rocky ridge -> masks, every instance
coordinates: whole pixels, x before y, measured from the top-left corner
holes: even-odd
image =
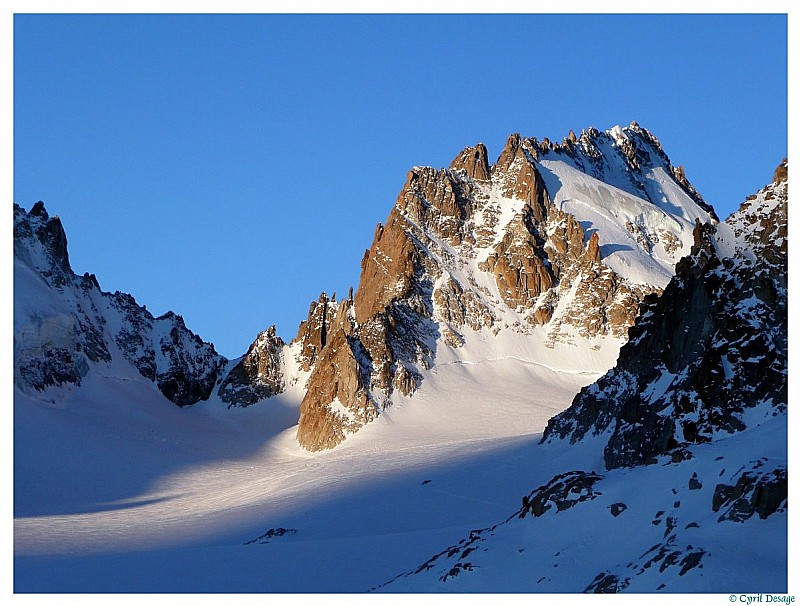
[[[308,391],[301,405],[298,442],[310,451],[335,446],[391,404],[393,392],[409,396],[420,386],[424,373],[432,367],[439,344],[457,350],[473,332],[510,330],[525,334],[545,330],[550,348],[598,338],[624,339],[646,295],[661,291],[652,281],[629,276],[605,262],[616,251],[635,250],[634,264],[669,275],[675,262],[686,249],[693,218],[715,219],[712,211],[677,169],[673,169],[656,138],[635,124],[608,134],[591,129],[561,147],[512,134],[495,164],[490,166],[482,143],[462,150],[447,169],[415,167],[410,172],[385,225],[378,224],[371,247],[365,252],[359,286],[351,303],[338,307],[337,321],[326,328],[327,344],[335,342],[337,347],[323,346],[308,382]],[[585,230],[589,223],[564,210],[549,192],[542,170],[552,174],[553,159],[548,169],[538,160],[557,156],[569,159],[565,165],[585,170],[581,178],[597,187],[594,175],[624,183],[626,190],[613,190],[626,205],[612,221],[627,217],[639,223],[638,232],[625,231],[625,244],[612,249],[603,229]],[[661,227],[661,239],[646,231],[645,213],[668,194],[684,214],[670,218],[669,228]],[[654,190],[646,175],[657,170],[671,174],[671,191]],[[594,200],[591,191],[582,198]]]
[[[135,367],[144,378],[155,383],[164,396],[179,406],[186,406],[207,398],[212,394],[227,360],[186,327],[182,317],[171,312],[155,317],[129,294],[103,292],[93,274],[75,275],[70,265],[65,232],[59,218],[49,216],[42,202],[36,202],[29,212],[14,204],[14,223],[15,292],[19,293],[19,286],[35,291],[35,296],[15,307],[14,348],[14,384],[23,389],[41,391],[53,386],[67,384],[79,385],[94,366],[109,363],[119,355]]]
[[[788,181],[785,161],[775,173],[775,181],[744,202],[741,207],[719,226],[696,224],[692,252],[676,266],[676,276],[661,296],[647,299],[641,316],[629,334],[629,342],[621,349],[617,366],[596,383],[582,390],[570,408],[549,421],[543,440],[568,439],[573,443],[590,434],[608,436],[603,458],[608,469],[646,463],[666,454],[679,459],[687,445],[709,442],[721,432],[730,433],[745,429],[748,409],[766,408],[767,414],[784,414],[787,402],[787,227]]]
[[[593,127],[583,130],[578,137],[572,131],[561,143],[551,142],[546,138],[540,142],[534,138],[530,140],[532,149],[537,160],[562,159],[584,173],[659,206],[662,202],[660,193],[653,186],[652,179],[643,178],[647,170],[664,171],[676,185],[715,222],[719,220],[712,206],[708,204],[689,182],[682,166],[673,166],[656,136],[634,121],[627,127],[616,126],[604,133]],[[625,170],[618,170],[621,163]]]
[[[245,407],[282,392],[285,387],[285,379],[282,365],[285,343],[276,333],[275,325],[259,334],[246,353],[227,374],[220,384],[218,394],[221,400],[231,406]]]

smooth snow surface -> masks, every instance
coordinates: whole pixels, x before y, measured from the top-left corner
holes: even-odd
[[[778,461],[786,439],[785,418],[751,414],[753,429],[696,449],[697,458],[680,465],[662,464],[606,473],[598,488],[603,496],[564,512],[510,522],[494,531],[488,551],[471,554],[476,571],[442,583],[435,574],[404,577],[382,586],[475,531],[498,524],[519,509],[521,497],[559,473],[576,469],[603,472],[602,449],[590,438],[579,444],[538,445],[539,432],[524,432],[566,405],[578,387],[592,378],[518,362],[487,361],[480,364],[484,381],[478,390],[471,364],[443,364],[412,404],[400,403],[334,450],[313,455],[298,448],[294,437],[299,391],[291,391],[254,407],[228,410],[214,400],[181,410],[141,382],[90,373],[82,387],[39,398],[15,393],[15,591],[20,592],[360,592],[383,586],[381,591],[580,592],[602,571],[623,572],[655,543],[663,542],[667,516],[675,518],[680,538],[673,546],[685,551],[689,543],[708,551],[701,568],[679,576],[679,566],[660,574],[648,569],[629,590],[696,592],[785,591],[786,514],[720,527],[710,506],[716,481],[736,472],[743,462],[766,456]],[[520,389],[517,400],[503,400],[501,379]],[[611,503],[624,502],[628,509],[617,518],[608,513]],[[688,481],[696,471],[703,489],[689,490]],[[668,516],[658,515],[666,503],[673,505]]]
[[[779,457],[786,439],[785,418],[753,414],[748,420],[754,429],[697,449],[697,458],[680,465],[663,464],[607,473],[599,486],[602,497],[560,514],[514,521],[497,529],[487,551],[470,556],[479,572],[440,582],[441,573],[397,578],[479,529],[495,526],[519,510],[521,497],[560,473],[576,469],[603,472],[602,447],[591,437],[578,444],[537,445],[546,420],[567,406],[580,387],[595,380],[597,372],[578,370],[588,365],[602,366],[617,344],[591,351],[552,350],[548,366],[531,360],[530,337],[473,333],[464,348],[442,351],[414,398],[399,399],[378,418],[334,450],[313,454],[299,449],[295,437],[302,382],[291,385],[285,393],[249,407],[228,409],[215,399],[182,410],[165,399],[151,383],[112,365],[93,366],[80,388],[56,388],[42,394],[15,393],[15,591],[22,592],[324,592],[405,591],[580,592],[606,567],[618,572],[663,538],[664,527],[651,524],[665,503],[681,502],[670,514],[680,522],[680,550],[688,542],[710,551],[701,568],[680,576],[677,569],[640,575],[630,591],[692,591],[785,591],[785,513],[720,529],[710,506],[717,477],[761,456]],[[628,508],[618,519],[607,513],[610,504],[623,500]],[[688,491],[687,481],[696,471],[704,484],[703,491]],[[758,550],[741,550],[747,540],[762,545]]]
[[[537,434],[548,417],[567,405],[576,390],[593,377],[559,373],[520,361],[504,364],[498,361],[482,363],[486,389],[477,390],[467,364],[438,366],[436,388],[421,391],[413,406],[400,403],[335,450],[314,455],[301,450],[294,439],[299,392],[295,390],[246,409],[226,410],[220,402],[210,401],[182,410],[141,381],[90,373],[82,387],[38,398],[17,391],[15,399],[15,591],[364,591],[385,582],[474,527],[485,525],[506,514],[529,488],[535,465]],[[500,381],[511,381],[514,388],[530,385],[514,401],[494,400],[496,394],[507,394]],[[274,528],[295,529],[264,544],[244,544]]]

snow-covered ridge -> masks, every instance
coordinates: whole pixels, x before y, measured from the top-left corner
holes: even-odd
[[[596,179],[660,207],[664,207],[673,214],[681,209],[692,209],[682,200],[687,198],[709,215],[714,221],[719,221],[713,209],[694,188],[686,177],[683,167],[673,165],[655,135],[635,122],[626,127],[618,125],[604,132],[593,127],[583,130],[578,138],[571,132],[562,143],[552,143],[546,139],[540,142],[532,138],[531,145],[538,159],[562,162]]]
[[[154,382],[167,398],[178,405],[187,405],[209,397],[226,362],[213,348],[188,329],[179,315],[169,312],[157,318],[128,294],[103,292],[94,275],[76,276],[70,267],[65,233],[58,217],[50,217],[40,201],[28,212],[14,204],[14,322],[15,382],[20,389],[44,390],[50,387],[65,384],[80,385],[84,377],[98,365],[131,364],[143,379]]]
[[[739,208],[717,227],[716,241],[721,256],[739,259],[753,263],[765,261],[764,256],[774,249],[786,255],[788,222],[787,212],[788,190],[787,162],[785,159],[776,171],[774,181],[746,199]],[[765,259],[772,262],[776,259]]]
[[[597,232],[603,261],[617,273],[636,283],[652,285],[663,288],[674,273],[674,267],[678,260],[690,252],[695,221],[713,222],[712,216],[696,204],[666,176],[662,169],[657,169],[650,178],[657,181],[660,189],[657,199],[663,200],[663,204],[656,204],[586,174],[576,168],[569,161],[544,159],[540,162],[543,174],[556,206],[576,217],[588,234]]]
[[[663,288],[673,273],[675,263],[691,251],[691,233],[696,221],[717,223],[716,214],[689,182],[683,169],[674,167],[654,135],[634,122],[626,127],[616,126],[602,133],[593,127],[585,130],[577,137],[572,133],[560,144],[533,140],[531,144],[550,195],[557,207],[576,216],[588,234],[598,232],[603,260],[618,273],[637,283],[648,283]]]
[[[513,229],[523,233],[530,229],[530,205],[519,185],[526,172],[542,176],[547,203],[562,213],[534,216],[546,254],[545,266],[554,262],[554,241],[575,229],[570,223],[574,217],[580,223],[585,247],[593,236],[597,238],[601,265],[611,269],[618,278],[653,289],[663,288],[674,273],[675,264],[691,250],[695,221],[715,223],[717,217],[686,180],[683,170],[674,169],[654,135],[634,123],[624,128],[617,126],[603,133],[591,128],[573,140],[567,137],[563,145],[511,137],[498,162],[487,169],[487,178],[476,178],[463,168],[451,166],[451,173],[462,185],[455,186],[466,198],[461,237],[456,243],[446,236],[452,231],[449,216],[427,223],[418,219],[418,214],[403,212],[417,238],[425,242],[425,249],[460,287],[482,304],[488,303],[493,316],[504,318],[494,326],[523,328],[531,323],[531,313],[546,303],[556,304],[562,313],[573,306],[569,299],[580,276],[554,283],[551,293],[543,292],[532,306],[524,309],[504,303],[503,290],[485,266],[488,259]],[[557,311],[550,324],[551,329],[562,319]],[[460,156],[470,158],[472,149],[481,150],[479,146],[465,150]],[[509,151],[513,139],[516,153]]]
[[[787,517],[785,455],[777,445],[786,442],[786,419],[773,419],[729,439],[691,447],[692,459],[679,463],[660,462],[654,465],[606,471],[596,468],[592,439],[573,445],[548,445],[536,453],[552,462],[560,458],[565,462],[548,470],[534,469],[529,491],[505,511],[493,524],[477,527],[437,549],[373,589],[380,592],[663,593],[787,592],[788,583],[787,564]]]

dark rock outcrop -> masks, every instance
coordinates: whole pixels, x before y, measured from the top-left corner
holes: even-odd
[[[594,490],[593,485],[603,477],[593,472],[573,471],[556,476],[546,484],[536,489],[523,499],[523,506],[519,513],[519,517],[523,518],[529,513],[538,518],[552,508],[559,512],[569,509],[582,502],[595,499],[600,494]]]
[[[585,588],[584,593],[609,594],[617,593],[623,591],[629,584],[629,579],[620,579],[618,575],[612,574],[608,572],[604,572],[597,575],[590,585]]]
[[[186,406],[210,398],[226,360],[217,354],[212,345],[204,342],[201,338],[186,327],[182,317],[172,312],[168,312],[152,321],[158,337],[153,338],[154,346],[158,348],[157,361],[156,383],[162,393],[170,400],[180,406]]]
[[[275,325],[259,334],[240,361],[233,367],[221,383],[218,392],[220,399],[232,406],[245,407],[282,392],[286,385],[281,363],[284,341],[276,334]]]
[[[763,520],[778,511],[785,511],[788,498],[788,486],[786,469],[777,468],[767,471],[756,471],[757,465],[751,470],[740,474],[734,485],[718,484],[715,488],[713,499],[713,512],[724,511],[719,518],[719,522],[726,521],[742,522],[756,515]]]

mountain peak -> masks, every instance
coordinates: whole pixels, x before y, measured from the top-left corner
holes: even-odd
[[[16,241],[27,243],[25,249],[19,248],[20,254],[25,254],[28,262],[44,272],[46,278],[50,280],[55,285],[61,285],[72,274],[72,270],[69,259],[66,234],[59,216],[50,217],[42,201],[37,201],[28,213],[19,204],[14,204],[14,221],[15,253],[17,249]],[[30,239],[34,237],[37,243]]]
[[[465,148],[452,162],[450,166],[450,170],[463,170],[470,178],[480,181],[488,181],[490,172],[487,156],[487,149],[483,143],[478,143],[477,145]]]
[[[326,334],[328,343],[311,371],[302,407],[297,439],[305,448],[331,448],[401,396],[409,398],[420,385],[443,350],[457,359],[472,349],[465,345],[503,332],[538,336],[532,339],[555,351],[608,342],[618,348],[646,295],[659,291],[668,282],[677,261],[691,250],[694,223],[714,220],[678,180],[683,172],[672,169],[656,138],[635,124],[601,133],[596,129],[583,130],[580,139],[573,130],[562,145],[511,134],[495,165],[489,167],[485,145],[479,144],[461,150],[448,169],[413,167],[384,225],[378,225],[371,247],[366,251],[352,309],[338,311]]]
[[[777,166],[774,172],[773,179],[773,183],[777,184],[788,180],[788,161],[785,157],[782,162]]]
[[[707,204],[687,179],[683,167],[674,167],[657,137],[634,121],[628,126],[617,125],[603,132],[594,127],[582,130],[580,137],[575,137],[573,131],[560,143],[552,143],[547,137],[540,142],[535,138],[527,140],[536,160],[559,160],[568,162],[577,169],[591,176],[658,205],[660,200],[658,192],[651,187],[652,178],[662,172],[677,184],[686,195],[715,221],[719,220],[711,206]]]
[[[186,327],[182,317],[171,311],[156,319],[129,294],[103,292],[94,274],[75,275],[70,266],[66,235],[58,216],[50,217],[41,200],[28,212],[18,205],[14,205],[15,312],[14,316],[15,382],[21,389],[42,391],[50,386],[68,384],[80,385],[83,378],[97,365],[131,364],[145,380],[154,381],[166,398],[183,407],[209,397],[225,360],[215,352],[212,344],[206,343]]]
[[[41,217],[44,221],[48,220],[49,216],[45,208],[44,202],[40,200],[34,204],[28,214],[31,216]]]
[[[116,349],[173,401],[184,406],[215,393],[227,405],[249,406],[302,381],[305,386],[297,438],[305,448],[331,448],[401,398],[410,397],[428,379],[439,357],[472,364],[504,354],[496,337],[520,339],[521,357],[570,360],[576,352],[594,368],[619,348],[646,295],[660,292],[674,272],[675,263],[692,249],[694,225],[715,221],[693,194],[682,168],[673,169],[656,138],[636,123],[602,132],[595,128],[569,132],[562,144],[511,134],[494,165],[490,165],[482,142],[462,149],[447,168],[413,167],[386,221],[377,225],[372,243],[363,256],[358,289],[341,302],[323,292],[313,304],[289,347],[270,329],[259,334],[244,356],[230,364],[187,328],[181,317],[171,312],[155,319],[128,296],[102,294],[105,309],[79,316],[81,324],[97,326],[95,342],[106,345],[103,326],[115,326],[106,357],[114,357]],[[41,203],[18,224],[20,231],[47,223],[53,233],[44,238],[54,253],[39,264],[45,273],[58,265],[53,258],[64,258],[63,284],[71,288],[79,284],[66,261],[66,240],[57,218],[50,219]],[[96,280],[80,279],[83,291],[99,290]],[[21,258],[30,257],[31,246],[19,245]]]

